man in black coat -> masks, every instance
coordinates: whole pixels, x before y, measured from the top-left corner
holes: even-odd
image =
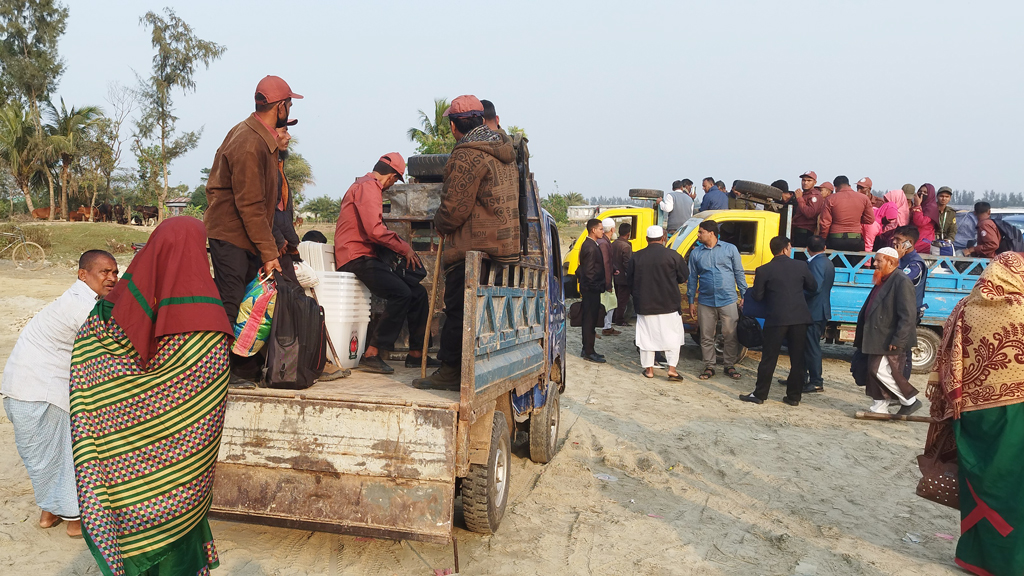
[[[599,321],[601,302],[601,293],[605,291],[610,279],[606,278],[603,254],[596,241],[603,236],[603,226],[601,220],[591,219],[587,223],[588,235],[584,240],[579,253],[579,263],[576,275],[578,280],[581,297],[582,342],[583,346],[581,356],[590,362],[605,363],[605,356],[596,353],[594,346],[596,339],[595,329]]]
[[[640,351],[640,358],[644,376],[652,379],[656,352],[665,352],[669,380],[678,381],[683,379],[675,370],[685,333],[680,311],[681,307],[681,294],[679,286],[687,281],[689,273],[688,265],[679,253],[665,246],[666,232],[660,225],[652,225],[647,230],[648,247],[634,254],[627,265],[626,280],[631,288],[637,315],[635,342]]]
[[[787,383],[787,393],[782,402],[797,407],[801,398],[805,365],[805,351],[807,327],[811,322],[811,315],[804,296],[804,291],[817,291],[817,284],[806,263],[791,259],[791,244],[786,236],[777,236],[770,241],[770,248],[774,256],[772,261],[755,269],[754,300],[766,302],[767,314],[763,331],[762,359],[759,365],[756,385],[753,393],[739,396],[743,401],[761,404],[767,399],[784,337],[787,342],[791,368]]]
[[[918,410],[922,404],[916,397],[918,392],[909,382],[902,370],[906,362],[906,356],[916,340],[916,323],[917,319],[916,300],[913,284],[907,275],[898,271],[898,254],[895,249],[888,247],[879,250],[875,256],[874,286],[859,314],[854,345],[866,359],[866,369],[855,371],[860,384],[865,386],[865,392],[875,401],[869,410],[879,413],[888,413],[889,400],[896,397],[902,406],[897,414],[909,415]]]

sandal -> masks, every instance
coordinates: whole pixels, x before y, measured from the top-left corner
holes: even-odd
[[[741,379],[741,375],[738,372],[734,367],[728,367],[724,369],[726,375],[735,380]]]
[[[669,374],[668,376],[668,380],[671,381],[683,381],[683,377],[679,374],[675,374]]]
[[[653,379],[654,377],[654,375],[652,374],[648,375],[646,368],[641,371],[641,375],[645,377],[646,378]]]
[[[705,368],[705,371],[697,377],[701,380],[706,380],[715,375],[714,369],[710,368]]]

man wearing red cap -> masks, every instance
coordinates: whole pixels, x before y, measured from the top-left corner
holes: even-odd
[[[248,283],[253,280],[261,269],[268,274],[281,268],[278,258],[281,253],[273,232],[275,210],[280,198],[277,129],[288,125],[292,99],[302,99],[301,95],[293,93],[285,80],[275,76],[267,76],[257,84],[255,95],[255,112],[230,130],[216,153],[207,183],[208,208],[204,217],[216,284],[230,323],[234,323]],[[231,354],[231,386],[251,388],[260,376],[263,360],[260,353],[249,358]]]
[[[409,336],[409,351],[405,360],[406,367],[420,367],[428,312],[426,289],[419,283],[425,276],[424,268],[414,249],[383,223],[383,192],[400,180],[404,181],[405,161],[399,153],[394,152],[381,156],[371,172],[357,179],[343,196],[335,232],[335,262],[339,271],[352,273],[376,296],[386,301],[385,310],[376,323],[358,366],[363,371],[388,374],[395,372],[380,356],[380,351],[392,351],[404,323],[408,318]],[[395,254],[395,263],[384,262],[380,254]],[[428,366],[439,366],[436,360],[428,359]]]
[[[795,210],[792,222],[792,247],[806,247],[810,237],[814,235],[818,224],[818,218],[824,202],[816,187],[817,177],[815,171],[807,171],[801,175],[801,187],[795,192],[796,202]]]
[[[456,97],[444,115],[449,119],[456,144],[445,167],[441,203],[434,217],[434,227],[444,238],[445,291],[444,296],[446,320],[441,332],[438,359],[443,364],[431,377],[414,380],[412,384],[415,388],[459,390],[461,381],[463,318],[465,290],[465,256],[468,251],[484,251],[494,263],[504,264],[517,262],[521,253],[518,186],[519,177],[515,150],[510,139],[484,125],[484,106],[474,95]]]
[[[826,199],[822,208],[819,223],[821,236],[826,239],[827,247],[834,250],[853,251],[864,251],[864,245],[861,225],[872,224],[875,220],[873,207],[870,198],[870,180],[865,178],[858,182],[858,186],[868,185],[869,195],[851,189],[847,176],[839,175],[834,180],[836,191]]]

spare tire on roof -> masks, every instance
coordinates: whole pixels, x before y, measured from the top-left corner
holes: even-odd
[[[631,198],[648,199],[658,199],[664,197],[664,191],[653,189],[630,189],[627,195]]]
[[[739,193],[756,198],[776,200],[781,201],[783,191],[772,186],[755,182],[739,180],[734,183],[734,189]]]
[[[425,154],[423,155],[413,155],[408,160],[407,169],[409,176],[416,178],[421,181],[425,181],[429,178],[438,181],[443,177],[443,173],[444,167],[448,160],[450,154]]]

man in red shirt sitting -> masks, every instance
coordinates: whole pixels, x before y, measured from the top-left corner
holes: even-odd
[[[985,202],[979,202],[975,204],[974,211],[978,221],[977,230],[977,244],[973,247],[964,249],[965,255],[983,258],[995,258],[1001,241],[1002,236],[995,222],[991,217],[991,207],[989,203]]]
[[[338,271],[353,273],[374,295],[386,300],[386,306],[369,338],[358,368],[370,372],[388,374],[395,372],[380,356],[380,350],[392,351],[403,324],[408,318],[409,338],[409,351],[405,361],[407,367],[420,367],[428,310],[426,290],[418,283],[424,276],[422,263],[413,248],[383,223],[383,192],[402,179],[407,164],[399,153],[390,153],[381,157],[371,172],[357,179],[343,197],[335,232],[335,261]],[[379,248],[388,249],[400,257],[398,266],[404,266],[409,273],[401,275],[378,255]],[[440,366],[439,362],[428,358],[428,366]]]

